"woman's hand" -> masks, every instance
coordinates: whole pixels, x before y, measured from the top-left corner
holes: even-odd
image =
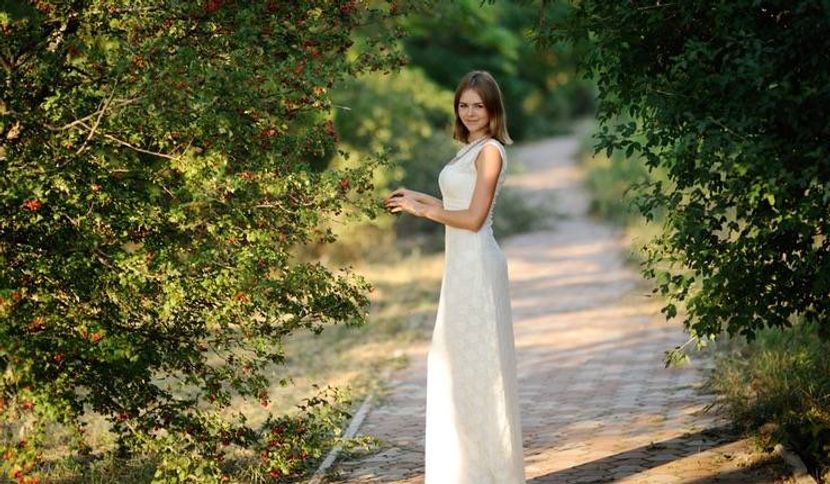
[[[384,201],[385,208],[392,213],[406,212],[418,217],[423,217],[428,206],[416,200],[415,197],[417,192],[403,188],[399,188],[390,194]]]
[[[408,197],[413,200],[417,199],[418,192],[408,189],[404,187],[400,187],[392,192],[384,200],[384,204],[388,203],[394,197],[398,197],[403,196]]]
[[[437,198],[427,194],[401,187],[390,193],[390,195],[383,201],[386,203],[393,199],[393,198],[403,196],[424,205],[434,207],[443,208],[443,202]]]

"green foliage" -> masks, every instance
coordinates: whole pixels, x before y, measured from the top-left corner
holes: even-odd
[[[0,8],[0,261],[0,414],[4,428],[1,471],[22,482],[37,474],[44,436],[50,422],[76,428],[85,413],[104,415],[111,423],[121,454],[136,452],[155,455],[158,480],[222,480],[222,442],[242,450],[257,447],[259,433],[228,405],[235,394],[268,405],[269,376],[283,359],[282,338],[301,329],[319,330],[339,322],[358,325],[365,321],[369,283],[347,270],[337,274],[317,263],[299,261],[295,256],[305,244],[335,239],[323,223],[346,210],[374,218],[380,207],[370,196],[373,170],[386,161],[381,157],[366,158],[360,166],[339,170],[325,169],[336,150],[329,91],[346,77],[395,68],[402,60],[394,46],[400,30],[387,24],[404,10],[396,4],[311,0],[300,2],[184,2],[107,0],[3,2]],[[354,33],[370,25],[377,29],[353,41]]]
[[[563,44],[544,49],[537,49],[531,41],[532,29],[537,21],[538,7],[529,2],[491,1],[486,7],[481,0],[461,0],[452,2],[433,2],[429,14],[409,17],[405,21],[410,34],[405,38],[405,48],[413,63],[423,68],[429,76],[446,89],[453,91],[464,74],[473,69],[489,70],[498,80],[504,96],[510,135],[517,141],[563,131],[575,116],[592,112],[594,108],[594,93],[591,84],[573,76],[572,68],[578,52]]]
[[[562,41],[583,46],[582,66],[597,81],[600,95],[599,118],[602,124],[597,150],[642,155],[648,167],[663,167],[672,187],[659,180],[646,183],[637,207],[649,218],[659,206],[666,210],[663,236],[653,241],[643,273],[658,281],[658,290],[671,301],[666,309],[684,301],[687,312],[684,323],[697,340],[718,337],[724,326],[729,335],[740,334],[750,339],[763,327],[789,328],[797,317],[818,325],[821,338],[830,339],[830,266],[827,213],[830,206],[830,162],[824,106],[830,105],[830,64],[824,54],[830,50],[830,26],[826,1],[778,2],[742,1],[669,2],[608,2],[595,0],[570,3],[566,14],[552,17],[539,34],[541,42],[551,44]],[[632,121],[617,122],[623,114]]]
[[[721,403],[734,421],[747,430],[760,431],[765,438],[773,442],[782,442],[796,448],[817,467],[823,467],[830,476],[830,358],[830,345],[818,338],[815,324],[800,330],[783,332],[776,329],[760,330],[757,339],[747,345],[732,341],[717,360],[716,369],[706,384],[724,397]]]
[[[445,162],[451,158],[457,148],[451,137],[453,117],[453,94],[429,80],[419,68],[406,68],[392,75],[373,74],[361,77],[345,84],[333,94],[336,104],[349,108],[337,111],[335,122],[339,134],[344,143],[356,150],[358,159],[376,152],[384,152],[392,161],[381,179],[374,180],[379,198],[400,185],[440,197],[437,181],[438,173]],[[440,226],[430,221],[413,217],[390,217],[390,221],[396,219],[396,232],[401,235],[438,230]]]
[[[660,179],[668,183],[663,170],[659,168],[650,170],[646,166],[643,159],[636,155],[628,156],[617,150],[609,156],[602,152],[594,152],[593,145],[597,142],[595,129],[583,137],[581,150],[582,163],[586,170],[586,185],[591,193],[590,211],[595,214],[620,225],[629,225],[643,217],[634,204],[637,193],[631,188],[647,182]],[[651,215],[652,220],[662,221],[664,216],[661,212]]]
[[[311,464],[316,464],[324,455],[322,451],[330,442],[332,434],[339,436],[343,424],[351,415],[341,407],[332,405],[328,398],[333,398],[335,402],[339,402],[341,397],[337,390],[329,388],[331,395],[325,394],[308,399],[299,407],[304,416],[297,418],[286,416],[268,419],[263,426],[259,452],[261,462],[264,469],[271,478],[295,480],[316,470]]]

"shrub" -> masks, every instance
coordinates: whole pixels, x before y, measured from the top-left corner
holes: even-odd
[[[400,32],[392,27],[363,34],[357,44],[354,33],[368,24],[385,26],[404,11],[397,4],[317,1],[283,2],[73,0],[0,3],[0,85],[0,326],[0,400],[2,472],[23,483],[35,478],[51,423],[77,428],[86,413],[108,418],[121,454],[146,453],[157,459],[156,480],[195,479],[208,481],[223,479],[223,442],[244,450],[258,446],[258,431],[228,405],[234,395],[267,404],[273,369],[283,358],[282,338],[303,328],[318,332],[331,323],[363,324],[371,285],[346,269],[338,273],[295,256],[311,241],[331,242],[335,237],[320,224],[346,210],[374,217],[380,206],[369,197],[372,171],[385,161],[379,157],[367,159],[360,166],[341,170],[325,169],[336,150],[336,133],[330,114],[330,90],[347,76],[398,67],[402,60],[393,43]]]
[[[587,54],[580,58],[582,67],[598,82],[600,131],[597,150],[639,153],[650,168],[663,167],[672,186],[658,180],[647,183],[637,206],[649,218],[657,207],[665,208],[664,234],[651,245],[643,271],[669,301],[663,309],[669,319],[678,314],[676,304],[685,303],[684,323],[698,341],[716,338],[725,327],[727,334],[751,338],[763,327],[789,328],[797,317],[818,325],[821,338],[830,339],[830,246],[828,218],[830,178],[826,119],[820,107],[830,104],[830,65],[823,56],[830,48],[830,23],[815,20],[826,16],[826,5],[819,1],[783,2],[740,1],[663,3],[590,1],[550,3],[559,12],[539,28],[539,40],[552,45],[561,41],[578,45]]]

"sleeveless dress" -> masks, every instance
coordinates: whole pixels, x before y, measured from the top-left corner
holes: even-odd
[[[425,442],[425,484],[504,484],[525,483],[525,477],[513,331],[506,259],[492,234],[492,213],[507,170],[507,160],[504,148],[497,140],[491,139],[476,147],[442,169],[438,178],[444,208],[448,210],[468,209],[472,198],[476,177],[475,159],[485,144],[495,144],[501,152],[502,164],[492,204],[485,223],[478,232],[445,226],[445,264],[435,325],[428,353]]]

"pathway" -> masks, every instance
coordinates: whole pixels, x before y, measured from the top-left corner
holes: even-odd
[[[722,418],[702,411],[713,397],[697,391],[709,360],[700,357],[684,368],[663,368],[663,352],[687,340],[678,321],[667,323],[649,289],[636,270],[625,264],[626,244],[620,231],[587,216],[588,197],[581,187],[582,174],[574,159],[578,144],[574,138],[563,137],[514,148],[508,152],[511,162],[523,164],[525,172],[510,175],[507,182],[538,203],[553,202],[558,212],[548,229],[512,237],[500,243],[508,259],[517,354],[526,469],[528,483],[644,482],[648,483],[775,482],[773,466],[763,464],[745,441],[731,438]],[[423,460],[427,341],[407,350],[411,364],[394,374],[383,402],[376,403],[358,432],[385,440],[380,452],[349,458],[341,455],[326,482],[423,482]]]

